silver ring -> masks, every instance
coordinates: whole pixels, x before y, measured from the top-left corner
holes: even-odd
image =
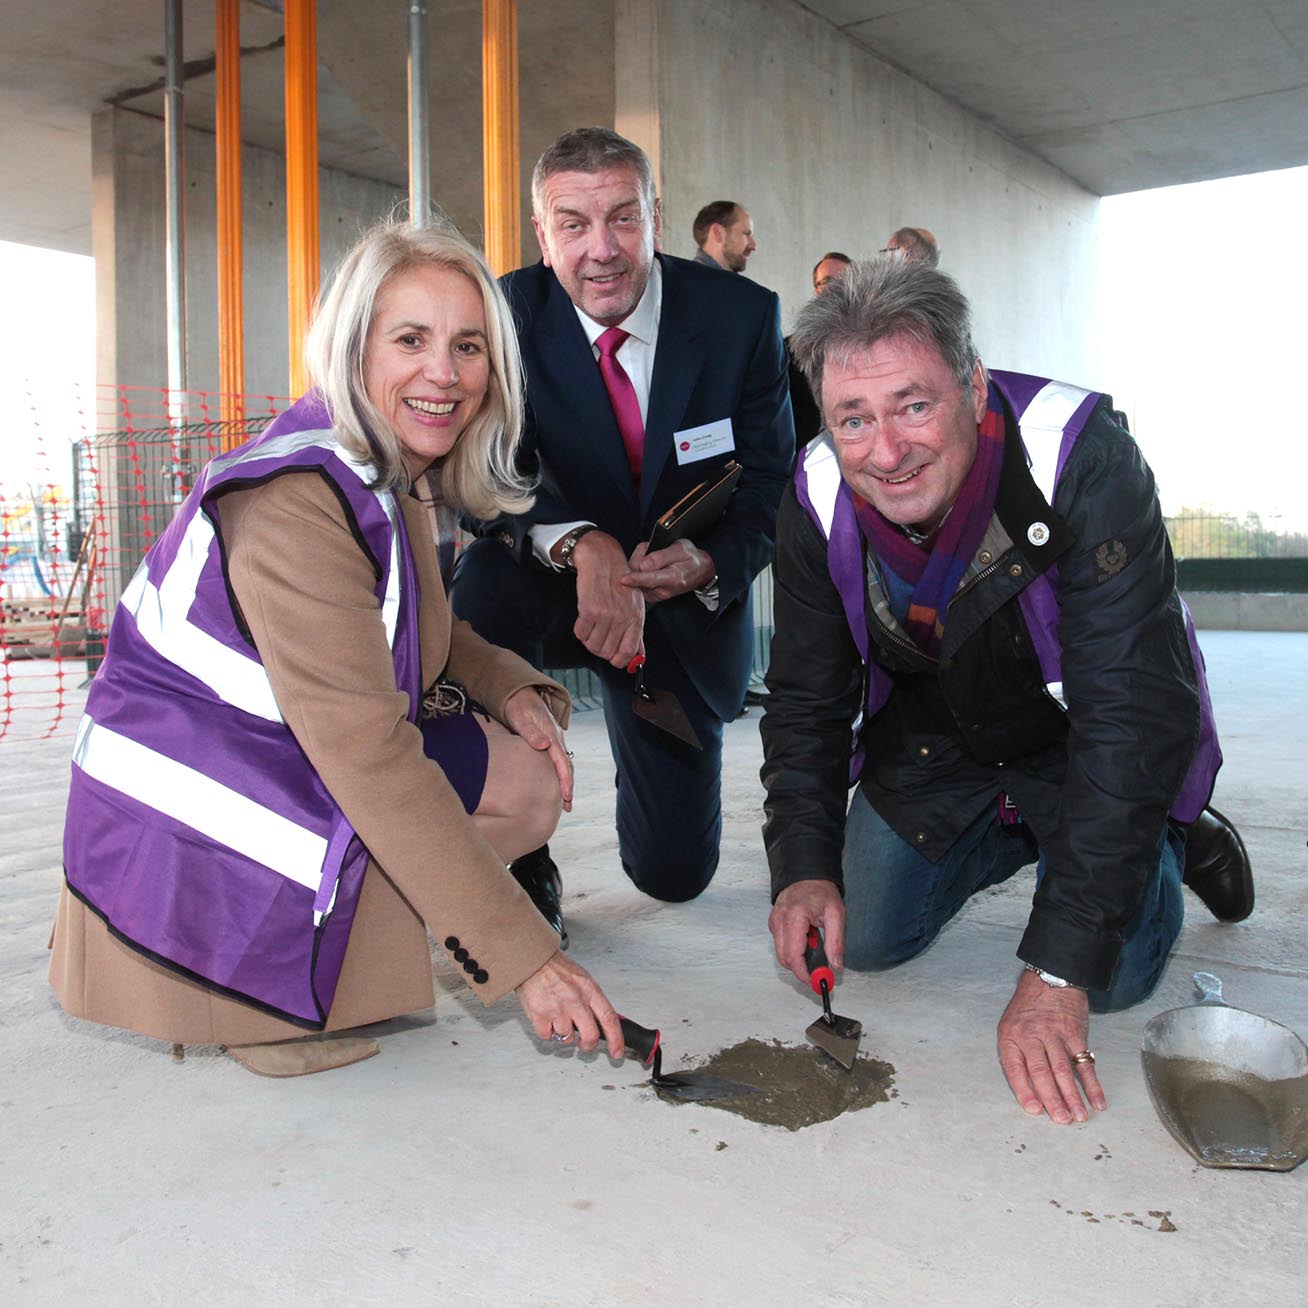
[[[562,1043],[567,1041],[571,1037],[555,1032],[551,1034],[550,1039],[553,1042]]]
[[[1090,1064],[1093,1065],[1096,1061],[1094,1052],[1086,1050],[1079,1053],[1072,1055],[1071,1060],[1074,1065]]]

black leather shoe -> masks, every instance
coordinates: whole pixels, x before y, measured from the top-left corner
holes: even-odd
[[[549,924],[560,936],[560,950],[568,950],[569,940],[561,909],[561,879],[557,866],[550,856],[548,846],[544,846],[523,856],[509,865],[509,870],[529,896],[537,909]]]
[[[1245,847],[1237,831],[1227,818],[1210,807],[1190,826],[1187,838],[1183,884],[1193,890],[1219,921],[1231,923],[1242,921],[1252,913],[1255,899],[1251,867]]]

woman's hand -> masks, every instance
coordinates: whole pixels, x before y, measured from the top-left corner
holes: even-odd
[[[516,988],[516,993],[538,1038],[564,1044],[574,1043],[587,1053],[596,1047],[602,1035],[613,1058],[622,1059],[624,1044],[618,1015],[598,985],[586,970],[557,952]]]
[[[509,697],[504,706],[504,725],[524,740],[534,749],[548,752],[558,777],[564,811],[571,811],[572,805],[574,777],[572,756],[566,748],[563,733],[542,697],[534,687],[524,687]]]

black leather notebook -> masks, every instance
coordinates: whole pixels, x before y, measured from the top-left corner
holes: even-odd
[[[706,534],[724,514],[741,474],[741,465],[733,460],[727,463],[717,478],[700,483],[678,501],[658,519],[652,532],[648,547],[650,552],[665,548],[678,539],[687,538],[694,541]]]

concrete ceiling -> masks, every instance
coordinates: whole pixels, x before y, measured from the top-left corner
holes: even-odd
[[[856,41],[962,106],[1100,195],[1308,163],[1308,0],[805,0],[806,5]],[[5,0],[0,60],[0,239],[87,253],[90,248],[90,119],[108,102],[162,117],[163,0]],[[369,105],[354,100],[342,87],[362,88],[343,53],[332,59],[325,36],[347,23],[358,31],[363,10],[402,29],[408,20],[405,0],[320,0],[320,157],[323,164],[405,185],[402,145]],[[282,22],[278,0],[245,0],[241,7],[243,134],[252,143],[281,148]],[[192,126],[211,127],[214,104],[212,0],[185,0],[186,118]],[[521,0],[528,31],[553,0]],[[403,94],[403,67],[386,90],[391,101]]]
[[[1042,157],[1096,193],[1103,195],[1308,164],[1308,0],[804,0],[804,4],[860,43]]]

